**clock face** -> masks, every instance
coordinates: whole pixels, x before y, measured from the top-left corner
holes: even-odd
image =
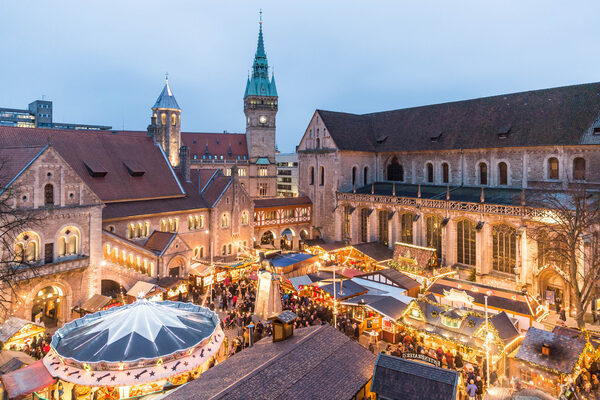
[[[264,124],[267,122],[267,117],[263,115],[262,114],[259,118],[259,123]]]

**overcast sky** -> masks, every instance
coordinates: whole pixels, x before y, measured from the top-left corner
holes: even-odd
[[[23,108],[43,95],[54,102],[55,121],[113,125],[117,129],[145,130],[150,120],[150,109],[162,89],[165,71],[182,111],[182,130],[200,132],[242,132],[245,128],[242,97],[256,47],[259,8],[263,9],[265,43],[269,64],[274,68],[279,96],[277,142],[281,152],[293,151],[316,108],[358,113],[364,113],[541,88],[600,81],[600,29],[598,25],[600,1],[445,1],[284,1],[114,0],[80,1],[0,0],[0,107]]]

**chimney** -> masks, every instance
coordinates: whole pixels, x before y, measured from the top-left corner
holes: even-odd
[[[550,345],[547,343],[543,343],[542,346],[542,354],[545,356],[550,356]]]
[[[190,160],[189,147],[187,146],[181,146],[179,153],[180,159],[180,164],[181,174],[185,182],[190,182]]]

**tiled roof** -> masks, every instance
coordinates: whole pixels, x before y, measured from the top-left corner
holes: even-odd
[[[198,379],[187,384],[166,397],[167,400],[196,400],[201,392],[203,399],[211,400],[222,399],[235,400],[259,398],[263,400],[312,399],[328,400],[352,398],[371,378],[376,356],[345,335],[329,325],[319,325],[295,330],[293,336],[286,340],[273,343],[270,337],[259,341],[252,347],[244,350],[203,373]]]
[[[490,318],[491,323],[498,332],[499,336],[505,344],[510,342],[519,336],[519,332],[506,313],[503,311],[495,315]]]
[[[428,265],[431,258],[435,253],[436,249],[432,248],[423,247],[404,243],[396,242],[393,257],[394,260],[398,261],[402,261],[402,259],[409,259],[414,261],[415,265],[424,268]]]
[[[161,108],[174,109],[181,110],[169,86],[168,80],[166,80],[164,87],[152,108]]]
[[[522,343],[514,358],[518,360],[522,360],[538,366],[544,369],[552,370],[564,374],[571,374],[585,347],[586,341],[582,338],[573,338],[555,333],[531,327],[527,332],[525,338]],[[542,354],[542,345],[547,343],[550,347],[550,352],[549,356]]]
[[[130,199],[146,199],[160,197],[176,197],[184,194],[168,162],[159,147],[155,145],[150,137],[132,134],[114,134],[110,132],[86,132],[67,130],[10,127],[0,126],[0,148],[11,148],[15,146],[32,147],[40,147],[50,143],[83,180],[104,202],[119,201]],[[100,165],[108,172],[102,177],[93,177],[85,164],[86,160],[95,165]],[[132,176],[124,164],[125,161],[132,161],[146,171],[142,176]]]
[[[25,167],[44,151],[47,146],[41,146],[21,147],[4,147],[0,148],[0,189],[4,189],[15,178],[23,171]]]
[[[182,132],[181,139],[183,144],[189,147],[190,156],[193,160],[195,155],[197,159],[202,159],[204,155],[208,159],[209,154],[213,160],[216,156],[220,161],[222,155],[224,160],[229,160],[248,159],[248,151],[246,138],[246,134],[228,133],[204,133]]]
[[[359,115],[317,110],[338,148],[342,150],[369,151],[405,151],[458,149],[550,145],[578,145],[582,143],[585,131],[593,125],[600,112],[600,83],[586,84],[531,91],[390,111]]]
[[[162,254],[167,248],[177,234],[175,233],[168,232],[154,231],[150,236],[144,245],[145,248],[154,252],[158,254]]]
[[[420,287],[420,283],[399,271],[392,269],[388,268],[360,275],[359,278],[370,279],[367,277],[371,277],[376,275],[380,275],[388,279],[393,283],[404,289],[409,290]],[[381,282],[386,283],[383,279]]]
[[[15,317],[9,317],[0,327],[0,342],[6,342],[13,336],[21,329],[25,326],[29,324],[38,326],[42,326],[40,324],[22,319]]]
[[[366,243],[354,244],[353,247],[357,250],[378,262],[389,260],[393,258],[394,251],[390,249],[386,246],[378,242],[370,242]]]
[[[276,198],[264,199],[258,199],[254,200],[255,209],[259,208],[278,207],[288,206],[305,205],[312,205],[311,199],[305,196],[301,196],[299,197]]]
[[[367,293],[368,289],[355,282],[351,280],[345,280],[342,282],[335,282],[335,292],[338,300],[341,300]],[[327,285],[320,287],[321,290],[330,294],[333,298],[334,294],[334,283],[332,283]]]
[[[455,400],[459,374],[455,371],[384,354],[380,354],[376,361],[371,390],[382,398],[410,400],[418,400],[422,399],[433,400]]]

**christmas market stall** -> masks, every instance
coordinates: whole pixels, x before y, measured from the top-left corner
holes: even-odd
[[[522,337],[505,312],[494,315],[488,315],[487,324],[485,313],[455,308],[432,301],[426,297],[421,297],[413,302],[407,307],[399,321],[412,333],[417,337],[422,337],[425,347],[436,349],[440,347],[460,353],[465,362],[481,364],[486,357],[486,352],[489,351],[490,357],[490,370],[497,370],[499,375],[503,375],[506,364],[506,355],[515,348]]]
[[[9,317],[0,327],[0,341],[2,344],[2,348],[6,350],[21,350],[26,344],[30,344],[34,337],[39,335],[43,335],[45,331],[44,325],[33,322],[14,317]]]
[[[392,260],[387,263],[388,267],[395,269],[409,276],[419,282],[425,289],[438,279],[442,277],[456,275],[458,271],[452,268],[441,266],[436,254],[436,249],[427,247],[418,246],[411,244],[396,242]]]
[[[414,298],[418,297],[421,286],[419,282],[407,275],[394,269],[387,268],[360,275],[356,277],[362,280],[373,282],[393,287],[399,288],[404,290],[406,295]]]
[[[184,297],[187,297],[188,291],[188,285],[189,281],[187,279],[176,277],[164,277],[166,278],[161,278],[156,282],[157,286],[158,286],[164,290],[164,294],[165,300],[175,300],[182,301]]]
[[[29,355],[21,351],[3,350],[0,353],[0,375],[2,375],[32,364],[38,360]]]
[[[561,392],[561,385],[574,381],[581,370],[589,366],[597,353],[591,344],[584,337],[571,337],[554,332],[550,332],[532,327],[527,332],[524,339],[519,348],[510,355],[510,374],[512,378],[517,378],[524,384],[539,388],[554,396],[558,396]]]
[[[383,244],[376,242],[372,242],[353,245],[340,242],[322,243],[314,245],[306,249],[309,253],[318,255],[324,261],[326,265],[336,264],[337,265],[350,267],[365,272],[370,272],[384,267],[393,258],[393,251]]]
[[[520,332],[524,333],[532,326],[542,328],[542,323],[548,315],[548,310],[546,306],[542,305],[533,297],[525,293],[485,285],[473,282],[460,280],[448,277],[437,279],[427,290],[427,293],[432,293],[440,303],[459,308],[467,308],[481,311],[485,310],[485,297],[487,296],[488,312],[495,314],[503,311],[516,321],[516,325]]]
[[[318,260],[318,256],[312,254],[291,252],[289,253],[275,253],[267,255],[262,263],[266,264],[276,273],[284,278],[288,278],[305,275],[317,271]]]
[[[207,263],[196,263],[191,266],[189,274],[190,283],[195,286],[201,288],[207,287],[212,284],[214,279],[213,275],[214,271],[214,267]]]
[[[56,394],[61,391],[75,393],[74,400],[91,399],[121,399],[137,397],[152,393],[159,393],[194,379],[204,372],[222,344],[224,337],[217,314],[206,308],[188,303],[166,301],[158,302],[140,298],[134,303],[87,315],[65,325],[56,332],[52,339],[50,351],[43,360],[44,365],[57,382],[37,392],[38,398],[57,398]]]
[[[98,311],[105,310],[111,307],[123,305],[123,303],[117,300],[110,297],[99,294],[95,294],[87,300],[79,307],[74,310],[77,312],[79,312],[80,316],[93,313]]]
[[[0,376],[5,393],[5,398],[12,399],[22,399],[31,394],[39,390],[43,390],[48,387],[52,386],[56,381],[49,372],[42,360],[39,360],[23,368],[18,369]]]
[[[134,285],[127,293],[127,302],[129,303],[133,302],[140,297],[155,301],[162,301],[164,295],[165,289],[154,283],[142,281],[137,281]]]

